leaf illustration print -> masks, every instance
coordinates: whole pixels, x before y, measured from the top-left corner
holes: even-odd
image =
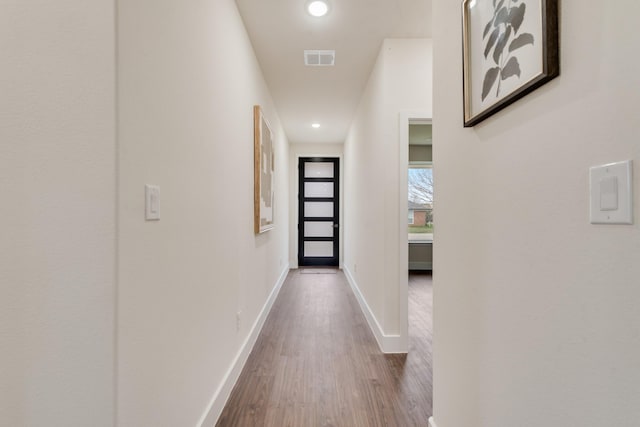
[[[493,15],[490,20],[485,26],[483,31],[484,49],[484,56],[486,63],[494,62],[486,71],[483,82],[481,97],[483,102],[496,86],[495,96],[500,97],[501,83],[508,78],[521,78],[521,67],[517,56],[518,50],[526,46],[535,44],[535,37],[529,33],[518,33],[526,17],[526,5],[525,0],[493,0]]]

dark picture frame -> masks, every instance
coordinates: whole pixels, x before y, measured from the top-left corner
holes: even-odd
[[[558,0],[463,0],[462,6],[463,24],[463,71],[464,127],[470,127],[476,125],[559,75],[558,4]]]
[[[265,117],[261,108],[258,104],[254,108],[254,230],[255,234],[259,234],[274,228],[274,208],[275,198],[274,193],[275,179],[274,172],[275,174],[274,138],[269,124]]]

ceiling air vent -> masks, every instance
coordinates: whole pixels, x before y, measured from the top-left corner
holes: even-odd
[[[304,50],[305,66],[335,66],[335,50]]]

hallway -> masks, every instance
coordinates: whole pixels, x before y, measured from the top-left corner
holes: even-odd
[[[389,426],[394,427],[425,426],[432,411],[432,371],[431,338],[432,286],[430,274],[410,275],[409,285],[410,337],[410,353],[406,355],[386,355],[381,353],[343,273],[335,270],[300,269],[291,271],[284,284],[254,348],[218,422],[217,427],[239,426],[290,427],[342,426],[349,427]]]

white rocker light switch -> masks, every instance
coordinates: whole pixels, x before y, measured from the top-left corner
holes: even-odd
[[[590,219],[592,224],[633,224],[632,174],[632,163],[629,159],[628,161],[618,162],[590,168]]]

